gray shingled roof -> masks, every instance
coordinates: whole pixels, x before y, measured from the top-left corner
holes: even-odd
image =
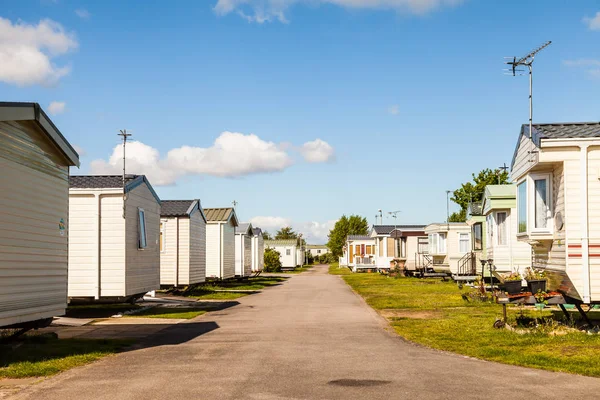
[[[373,225],[373,229],[377,235],[388,235],[395,229],[402,231],[420,231],[425,229],[425,225]]]
[[[188,216],[188,211],[192,205],[196,200],[163,200],[161,204],[161,217],[175,217]]]
[[[480,201],[478,202],[474,202],[469,204],[468,209],[469,207],[469,214],[475,216],[481,216],[482,214],[482,202]]]
[[[253,234],[256,236],[262,235],[262,229],[257,227],[258,228],[253,228]]]
[[[235,232],[237,234],[245,234],[249,231],[247,230],[252,227],[250,223],[241,223],[236,227]]]
[[[122,188],[123,186],[122,175],[71,175],[69,178],[69,182],[70,188],[84,188],[88,189],[95,188]],[[136,175],[126,175],[126,182],[129,182],[138,177]]]
[[[348,241],[361,240],[375,240],[369,236],[365,235],[349,235],[347,238]]]
[[[538,135],[540,139],[551,139],[574,138],[585,138],[600,137],[600,122],[584,122],[580,123],[561,123],[539,124],[533,124],[534,132]],[[528,125],[524,125],[524,129],[528,131]]]

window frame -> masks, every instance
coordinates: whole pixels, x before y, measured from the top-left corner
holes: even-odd
[[[499,247],[508,247],[510,239],[510,230],[509,215],[508,211],[496,211],[494,217],[495,221],[494,222],[494,228],[496,232],[495,239],[495,245]],[[499,214],[504,214],[504,244],[500,243],[501,236],[500,231]]]
[[[145,209],[138,207],[138,250],[145,250],[148,246],[147,229],[147,225],[145,215]]]
[[[469,252],[470,252],[471,246],[470,233],[468,232],[458,232],[458,239],[459,245],[458,249],[459,253],[465,254]],[[461,244],[464,242],[463,238],[466,234],[466,247],[465,245],[466,250],[464,252],[461,248]]]
[[[290,248],[286,248],[286,256],[291,256],[291,250]]]
[[[528,187],[528,198],[532,199],[532,201],[528,201],[528,226],[531,227],[529,231],[533,233],[553,233],[554,229],[552,216],[553,212],[552,191],[552,173],[535,173],[529,175],[528,178],[531,184]],[[535,188],[535,180],[546,180],[546,204],[547,206],[546,227],[538,228],[536,227],[535,214],[535,201],[536,197]]]
[[[160,252],[163,253],[166,251],[166,225],[168,221],[166,220],[161,220],[159,225],[160,229],[159,234],[159,244]]]
[[[528,191],[529,190],[528,177],[526,177],[518,182],[517,185],[517,235],[527,235],[529,232],[529,209],[528,200],[529,196]],[[525,199],[522,198],[520,189],[521,185],[525,185],[524,195],[525,193]],[[524,220],[521,219],[521,208],[524,203],[524,211],[525,213]],[[521,230],[521,225],[522,223],[526,224],[524,230]]]
[[[471,229],[472,239],[473,237],[472,244],[472,250],[477,251],[482,251],[483,249],[483,222],[476,222],[478,223],[474,223]],[[480,245],[478,249],[476,246],[477,241],[476,239],[476,227],[479,227]]]

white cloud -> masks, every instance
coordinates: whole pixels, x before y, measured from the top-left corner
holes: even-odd
[[[264,216],[258,216],[251,218],[249,222],[254,226],[259,227],[264,231],[266,230],[273,235],[278,230],[286,226],[291,226],[292,222],[291,219],[286,218],[282,217]]]
[[[87,154],[85,150],[85,149],[78,145],[74,144],[73,147],[80,157],[82,157],[86,155]]]
[[[326,142],[320,139],[315,139],[317,140],[307,142],[302,145],[299,150],[302,155],[307,162],[312,163],[321,163],[333,161],[335,158],[335,152],[332,146]]]
[[[66,103],[64,102],[53,101],[49,104],[48,108],[48,112],[52,115],[55,115],[60,114],[64,112],[66,107]]]
[[[286,11],[292,6],[296,4],[331,4],[346,8],[394,10],[394,11],[403,12],[420,15],[434,11],[445,6],[454,6],[463,2],[463,0],[217,0],[214,10],[219,15],[225,15],[235,11],[242,17],[251,22],[263,23],[277,20],[284,23],[288,22],[285,16]]]
[[[399,107],[398,105],[393,105],[388,108],[388,113],[392,115],[399,115],[400,112]]]
[[[127,142],[127,173],[148,175],[151,183],[158,186],[175,184],[178,179],[187,175],[204,175],[220,177],[240,177],[252,174],[284,171],[293,164],[293,160],[287,150],[291,147],[286,144],[277,144],[265,141],[253,134],[246,135],[241,133],[223,132],[215,141],[211,147],[205,148],[189,146],[184,146],[170,150],[162,157],[157,149],[138,141]],[[107,174],[120,173],[122,168],[122,146],[116,144],[108,160],[101,159],[92,161],[90,166],[92,174]],[[318,139],[312,142],[308,142],[299,150],[308,162],[323,162],[331,160],[334,152],[332,147],[324,141]]]
[[[66,32],[60,24],[48,19],[41,20],[37,25],[17,21],[13,24],[10,20],[0,17],[0,81],[21,86],[25,86],[38,84],[43,85],[51,85],[70,72],[70,68],[66,66],[57,66],[52,63],[52,59],[77,48],[78,44],[73,34]]]
[[[585,17],[584,16],[583,21],[588,27],[588,29],[593,30],[600,30],[600,12],[597,12],[594,17],[590,18],[591,17]]]
[[[293,221],[289,218],[273,216],[257,216],[249,220],[253,226],[259,227],[264,231],[268,231],[273,237],[276,231],[286,226],[291,226],[295,232],[303,234],[303,238],[310,244],[322,244],[327,242],[329,232],[334,226],[336,221],[332,220],[322,223],[314,221],[296,222]]]
[[[83,19],[89,19],[91,16],[90,12],[88,10],[84,9],[77,9],[76,11],[75,9],[75,14],[79,17]]]
[[[577,67],[596,66],[600,66],[600,60],[592,59],[578,59],[574,60],[564,60],[563,63],[565,66],[572,67]]]

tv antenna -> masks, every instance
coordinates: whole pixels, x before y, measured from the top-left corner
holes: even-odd
[[[388,215],[391,215],[394,219],[394,238],[397,238],[397,234],[398,235],[396,230],[397,228],[397,214],[402,212],[399,210],[395,211],[392,211],[388,212]]]
[[[503,172],[507,172],[509,168],[506,164],[507,163],[503,163],[503,166],[499,167],[498,169],[502,171],[502,172],[498,174],[498,184],[500,184],[500,177]]]
[[[120,133],[117,135],[122,137],[123,145],[123,172],[122,176],[123,194],[123,218],[125,218],[126,217],[125,213],[125,209],[126,191],[125,193],[126,185],[126,143],[128,138],[132,136],[132,134],[128,133],[126,129],[120,130]]]
[[[533,64],[536,54],[548,46],[553,42],[548,41],[543,44],[526,55],[518,59],[512,56],[512,61],[504,62],[512,67],[508,70],[504,70],[515,76],[519,73],[519,75],[522,75],[523,70],[518,68],[521,66],[527,66],[529,70],[529,138],[533,137],[532,136],[532,115],[533,111],[532,92],[533,79],[532,78],[532,68]],[[511,57],[505,57],[510,60]]]

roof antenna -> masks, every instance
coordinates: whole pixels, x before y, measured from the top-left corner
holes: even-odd
[[[236,207],[239,203],[235,200],[233,200],[232,203],[234,209],[234,211]]]
[[[123,172],[122,176],[123,194],[123,218],[125,219],[126,216],[125,211],[125,206],[126,194],[125,190],[126,182],[126,144],[128,137],[132,136],[132,134],[127,132],[126,128],[122,130],[119,131],[121,132],[117,135],[122,137],[123,145]]]
[[[499,173],[497,177],[498,177],[498,184],[500,184],[501,183],[500,178],[503,172],[507,172],[509,168],[506,164],[507,163],[503,163],[503,166],[499,167],[500,168],[498,169],[503,171]]]
[[[523,71],[517,68],[520,66],[527,66],[529,70],[529,138],[532,139],[532,114],[533,110],[532,93],[532,65],[536,54],[548,46],[553,42],[547,41],[542,45],[529,53],[525,56],[519,59],[515,59],[517,58],[512,56],[512,61],[505,62],[506,64],[511,66],[511,68],[504,71],[516,76],[518,71],[521,76]],[[511,57],[504,57],[510,61]]]

